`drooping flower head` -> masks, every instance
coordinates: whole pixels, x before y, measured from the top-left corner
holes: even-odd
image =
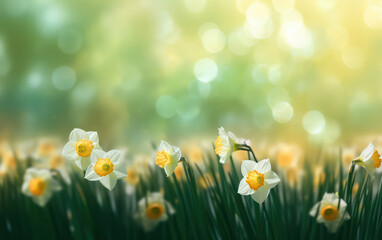
[[[315,204],[313,208],[311,209],[310,214],[313,218],[317,215],[317,223],[323,223],[331,233],[335,233],[342,224],[345,221],[350,219],[350,215],[346,212],[346,208],[347,204],[344,200],[340,199],[340,205],[338,209],[339,197],[334,193],[325,193],[322,199],[319,203]]]
[[[57,191],[61,190],[61,185],[57,180],[53,178],[51,172],[46,169],[39,170],[35,168],[28,168],[24,176],[24,181],[22,187],[22,192],[26,195],[31,197],[35,203],[43,207],[49,200],[52,197],[53,191]]]
[[[241,170],[243,177],[239,185],[238,193],[242,195],[251,195],[256,202],[260,204],[264,202],[268,195],[271,188],[275,187],[280,181],[280,180],[276,173],[271,170],[271,165],[269,159],[265,159],[257,163],[253,161],[249,160],[244,160],[241,166]]]
[[[159,146],[159,148],[157,152],[155,162],[159,167],[163,168],[167,176],[167,177],[171,176],[177,166],[179,161],[181,157],[181,152],[179,148],[180,147],[172,146],[165,141],[162,140]]]
[[[81,129],[75,128],[70,134],[69,138],[69,142],[64,146],[62,153],[63,157],[69,160],[74,161],[81,170],[85,170],[89,166],[90,162],[90,157],[93,150],[102,148],[99,145],[99,141],[97,132],[89,131],[91,132],[86,132]]]
[[[237,151],[240,146],[243,145],[250,145],[250,141],[246,139],[237,137],[231,132],[226,133],[226,132],[223,127],[222,127],[218,129],[219,131],[219,136],[218,136],[216,141],[215,142],[215,152],[220,158],[220,163],[225,163],[227,159],[231,156],[232,152]]]
[[[381,166],[381,156],[372,143],[370,143],[363,151],[360,156],[356,159],[355,158],[354,163],[365,168],[369,175],[370,175],[373,179],[375,170]]]
[[[108,152],[105,152],[101,150],[93,150],[90,159],[91,159],[91,163],[88,167],[86,171],[85,178],[91,181],[101,181],[102,185],[111,191],[115,187],[117,179],[127,177],[126,170],[122,165],[122,157],[120,151],[116,150],[112,150]]]
[[[163,196],[161,192],[155,192],[149,194],[146,198],[142,198],[138,203],[138,212],[135,216],[136,220],[138,220],[142,225],[145,231],[150,231],[154,229],[159,223],[168,219],[168,213],[174,215],[175,211],[170,203],[164,200]]]

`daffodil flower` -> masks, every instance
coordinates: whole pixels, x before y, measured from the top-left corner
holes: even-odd
[[[122,159],[120,151],[116,150],[112,150],[108,152],[105,152],[101,150],[94,150],[90,157],[92,163],[88,167],[85,174],[85,178],[91,181],[100,181],[102,185],[111,191],[115,187],[117,179],[127,177],[126,170],[122,165]]]
[[[170,203],[164,200],[162,193],[158,192],[155,192],[150,194],[146,198],[142,198],[138,203],[138,212],[135,216],[136,220],[138,220],[142,225],[145,231],[150,231],[154,229],[159,223],[168,219],[168,213],[174,215],[175,211]]]
[[[275,187],[280,181],[280,180],[276,173],[271,170],[271,165],[269,159],[265,159],[257,163],[253,161],[249,160],[244,160],[241,166],[241,170],[243,177],[239,185],[238,193],[242,195],[251,195],[256,202],[260,204],[264,202],[267,197],[269,193],[271,188]]]
[[[370,143],[363,151],[360,156],[353,161],[356,164],[365,168],[369,175],[370,175],[373,179],[375,170],[381,166],[381,156],[372,143]]]
[[[69,142],[64,146],[62,153],[63,157],[70,161],[74,161],[81,170],[85,170],[89,166],[90,162],[90,157],[93,150],[102,148],[99,145],[99,140],[97,132],[89,131],[91,132],[86,132],[81,129],[75,128],[70,134],[69,138]]]
[[[339,209],[338,207],[339,199],[337,195],[333,193],[325,193],[322,199],[319,203],[315,204],[313,208],[311,209],[310,214],[313,217],[315,217],[318,210],[317,221],[319,223],[323,223],[331,233],[335,233],[342,224],[345,221],[350,219],[350,215],[346,211],[346,207],[347,205],[345,201],[341,199]]]
[[[45,169],[39,170],[35,168],[28,168],[24,176],[24,181],[22,187],[22,192],[26,195],[31,197],[35,203],[43,207],[50,199],[52,197],[53,191],[57,191],[61,190],[61,185],[57,180],[53,178],[51,172]]]
[[[250,145],[250,141],[246,139],[237,137],[231,132],[226,132],[223,127],[222,127],[218,129],[219,131],[219,136],[218,136],[216,141],[215,142],[215,151],[217,155],[219,155],[220,159],[220,163],[225,163],[227,159],[231,156],[232,152],[239,150],[240,147],[244,145],[248,146]]]
[[[179,148],[180,147],[172,146],[165,141],[162,140],[160,144],[159,148],[157,152],[155,162],[159,167],[163,168],[167,176],[168,177],[172,175],[174,171],[178,164],[178,162],[181,158],[181,152]]]

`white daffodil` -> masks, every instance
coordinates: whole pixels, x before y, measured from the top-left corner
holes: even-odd
[[[218,136],[216,141],[215,142],[215,150],[216,154],[220,156],[220,163],[225,163],[227,159],[231,156],[232,152],[237,151],[240,146],[245,145],[250,145],[250,141],[246,139],[237,137],[231,132],[226,133],[226,132],[223,127],[222,127],[218,129],[219,131],[219,136]]]
[[[111,191],[115,187],[117,179],[127,177],[126,170],[122,165],[122,156],[120,151],[116,150],[112,150],[107,153],[101,150],[94,150],[90,157],[92,163],[88,167],[86,171],[85,178],[91,181],[101,181],[102,185]]]
[[[178,162],[181,158],[181,150],[178,148],[180,147],[172,146],[165,141],[162,140],[159,146],[159,150],[157,152],[155,162],[159,167],[163,168],[167,176],[167,177],[171,176],[178,164]]]
[[[99,145],[99,140],[97,132],[89,131],[91,132],[86,132],[81,129],[76,128],[70,133],[69,142],[65,146],[61,154],[68,160],[74,161],[81,170],[85,170],[89,166],[90,162],[90,157],[92,153],[93,149],[102,149]]]
[[[163,195],[159,192],[150,193],[146,198],[142,198],[138,203],[138,212],[135,216],[136,220],[138,220],[142,225],[145,231],[150,231],[154,229],[159,223],[168,219],[168,213],[172,215],[176,212],[168,201],[164,200]]]
[[[51,172],[45,169],[39,170],[35,168],[28,168],[24,176],[24,181],[22,187],[22,192],[26,195],[32,197],[33,201],[39,205],[44,206],[49,200],[52,197],[53,191],[57,191],[61,190],[61,185],[57,180],[53,178]]]
[[[370,176],[371,176],[373,179],[375,170],[381,166],[381,156],[375,148],[373,144],[371,142],[363,151],[359,157],[354,160],[354,163],[365,168]]]
[[[280,181],[280,180],[276,173],[271,170],[271,165],[269,159],[265,159],[261,161],[257,162],[249,160],[244,160],[241,166],[241,170],[243,177],[239,185],[238,193],[242,195],[251,195],[256,202],[260,204],[264,202],[267,197],[269,193],[271,188],[275,187]]]
[[[345,221],[350,219],[350,215],[346,211],[346,207],[347,205],[345,201],[341,199],[339,209],[338,208],[339,199],[337,195],[333,193],[329,194],[330,193],[325,193],[322,199],[319,203],[315,204],[313,208],[311,209],[310,214],[314,218],[318,212],[317,219],[317,223],[324,223],[327,228],[328,228],[329,232],[335,233],[342,224]]]

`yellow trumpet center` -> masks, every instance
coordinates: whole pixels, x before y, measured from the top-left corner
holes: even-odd
[[[97,175],[98,175],[101,177],[105,176],[109,174],[113,171],[113,164],[110,160],[109,158],[104,159],[100,158],[99,158],[96,163],[94,167],[93,168]]]
[[[153,204],[149,204],[146,209],[146,214],[148,218],[152,220],[159,219],[161,217],[165,210],[163,205],[159,203],[151,203]]]
[[[80,140],[76,143],[75,148],[76,151],[79,156],[84,157],[89,157],[91,154],[94,147],[93,143],[89,140],[85,140],[87,139],[83,140]]]
[[[34,177],[36,178],[31,179],[28,186],[29,188],[29,190],[33,196],[39,196],[43,194],[46,188],[46,183],[44,179],[38,177]]]
[[[223,145],[221,137],[219,136],[215,142],[215,151],[217,155],[220,155],[222,153],[222,149]]]
[[[251,189],[256,190],[263,185],[264,185],[264,174],[260,173],[255,170],[249,172],[246,181],[248,185],[249,185]]]
[[[171,155],[164,150],[160,150],[162,151],[158,151],[156,156],[156,160],[155,162],[158,166],[162,168],[164,167],[172,161],[172,159]]]
[[[380,156],[381,157],[377,150],[375,150],[371,158],[372,158],[373,162],[374,162],[373,166],[377,168],[379,168],[381,165],[381,160]]]
[[[326,205],[328,206],[323,207],[321,211],[321,216],[327,221],[332,221],[338,218],[339,212],[338,214],[338,210],[335,206],[331,205]]]

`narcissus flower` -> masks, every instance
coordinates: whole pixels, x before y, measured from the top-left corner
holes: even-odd
[[[276,173],[271,170],[271,165],[269,159],[265,159],[257,163],[253,161],[249,160],[244,160],[241,166],[241,170],[243,177],[239,185],[238,193],[242,195],[251,195],[256,202],[260,204],[264,202],[268,195],[271,188],[275,187],[280,181],[280,180]]]
[[[65,146],[62,152],[63,157],[69,160],[74,161],[81,170],[85,170],[89,166],[90,162],[90,157],[93,150],[102,148],[99,145],[99,140],[97,132],[89,131],[91,132],[86,132],[81,129],[76,128],[70,133],[69,142]]]
[[[220,158],[220,163],[225,163],[227,159],[231,156],[232,152],[239,150],[240,147],[244,145],[250,145],[250,141],[246,139],[237,137],[231,132],[226,133],[226,132],[223,127],[222,127],[218,129],[219,131],[219,136],[218,136],[216,141],[215,142],[215,152]]]
[[[169,145],[167,142],[162,140],[160,144],[159,149],[157,152],[155,162],[159,167],[163,168],[167,176],[167,177],[171,176],[177,166],[179,161],[181,157],[181,152],[179,148],[178,147]]]
[[[127,177],[126,170],[122,165],[122,159],[120,151],[116,150],[112,150],[107,153],[101,150],[93,150],[90,159],[91,159],[91,163],[86,171],[85,178],[91,181],[101,181],[102,185],[111,191],[115,187],[117,179]]]
[[[61,190],[61,185],[57,180],[53,178],[51,172],[45,169],[39,170],[35,168],[28,168],[24,176],[24,181],[22,187],[22,192],[26,195],[32,197],[33,201],[40,206],[44,206],[49,200],[52,197],[53,191],[57,191]]]
[[[350,215],[346,211],[346,207],[347,205],[345,201],[341,199],[339,209],[338,207],[339,199],[337,195],[333,193],[329,194],[330,193],[325,193],[321,201],[318,203],[311,209],[310,214],[313,218],[317,215],[317,222],[320,223],[324,223],[324,224],[330,232],[335,233],[342,224],[345,221],[350,219]]]
[[[359,157],[354,160],[354,163],[365,168],[370,176],[373,178],[374,176],[374,171],[381,166],[381,156],[372,143],[370,143],[363,151]]]
[[[138,203],[138,212],[135,216],[136,220],[138,220],[142,225],[145,231],[150,231],[154,229],[159,223],[168,219],[168,214],[172,214],[176,213],[170,203],[164,200],[163,196],[161,192],[156,192],[149,194],[146,198],[142,198]]]

